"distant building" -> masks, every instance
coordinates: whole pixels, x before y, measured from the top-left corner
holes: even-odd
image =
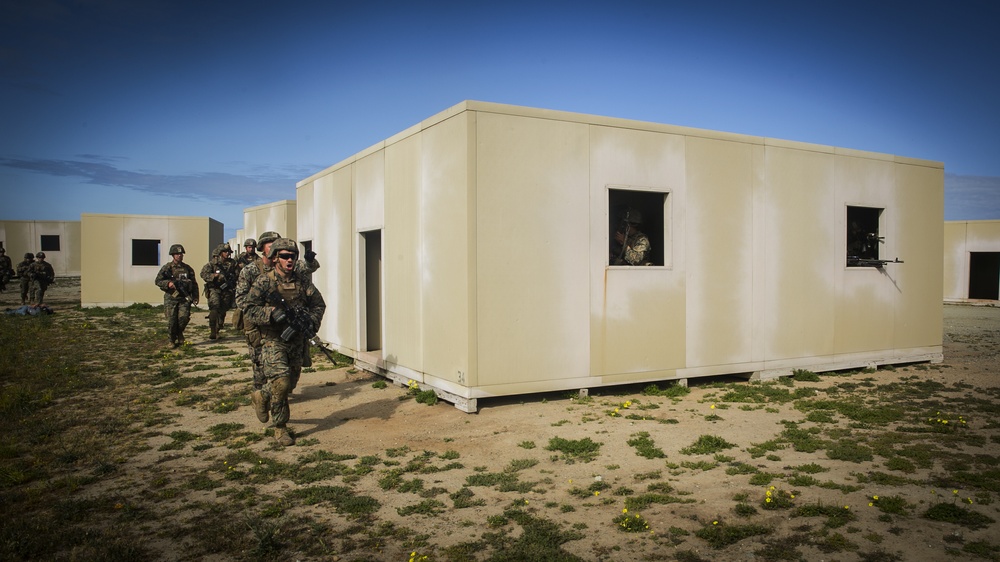
[[[82,252],[81,307],[105,306],[126,306],[136,303],[163,304],[163,293],[153,282],[161,266],[172,259],[168,252],[171,244],[182,244],[186,252],[184,261],[198,271],[209,260],[212,249],[223,241],[223,224],[209,217],[195,217],[101,214],[82,214]]]
[[[282,200],[244,209],[244,227],[236,232],[236,238],[228,240],[234,251],[234,257],[243,252],[243,244],[247,238],[257,239],[263,232],[274,231],[288,238],[297,239],[297,202],[293,200]],[[304,247],[310,247],[309,242],[305,241]]]
[[[1000,300],[1000,220],[978,220],[974,221],[945,221],[944,226],[944,301],[949,302],[990,301]]]
[[[0,224],[0,246],[4,247],[7,255],[14,264],[23,260],[25,252],[35,254],[40,251],[45,253],[46,259],[52,266],[57,277],[81,275],[81,221],[48,221],[38,220],[30,221],[2,220]]]
[[[313,277],[329,305],[320,335],[364,368],[403,382],[410,380],[432,387],[462,410],[475,411],[478,398],[741,373],[767,378],[802,369],[821,371],[921,361],[942,361],[942,230],[944,169],[942,163],[833,147],[605,117],[470,101],[450,108],[298,183],[298,236],[323,248],[324,267]],[[652,243],[648,266],[615,265],[610,247],[625,208],[642,212],[641,229]]]

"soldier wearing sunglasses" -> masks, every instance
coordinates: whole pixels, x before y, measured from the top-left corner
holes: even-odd
[[[266,382],[260,390],[254,390],[251,397],[258,419],[262,422],[272,421],[274,428],[274,436],[279,445],[288,446],[295,444],[294,436],[287,427],[290,416],[287,396],[295,386],[301,373],[306,340],[319,330],[326,306],[320,291],[312,284],[307,273],[296,269],[298,258],[298,247],[294,240],[280,238],[271,243],[267,256],[274,267],[265,270],[255,279],[246,296],[244,314],[259,330],[261,341],[261,365]]]

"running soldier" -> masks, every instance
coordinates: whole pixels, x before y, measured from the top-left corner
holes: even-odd
[[[178,348],[185,342],[184,331],[190,320],[190,313],[191,305],[197,305],[199,301],[199,289],[194,269],[182,261],[186,250],[181,244],[174,244],[168,249],[173,261],[162,266],[155,279],[155,283],[164,293],[164,312],[168,325],[168,330],[173,347]]]
[[[261,338],[261,360],[266,382],[262,389],[253,391],[251,396],[257,418],[262,422],[273,421],[275,440],[283,446],[293,445],[296,441],[286,426],[290,416],[288,397],[300,377],[306,340],[318,331],[326,308],[322,295],[311,282],[307,273],[297,271],[295,265],[298,260],[298,247],[294,240],[279,238],[272,243],[266,255],[274,265],[256,278],[246,297],[245,316],[258,328]]]
[[[235,314],[240,315],[243,329],[247,337],[248,355],[253,366],[253,386],[254,390],[260,390],[266,382],[262,367],[260,354],[261,346],[261,339],[260,334],[253,322],[248,320],[245,315],[246,305],[246,297],[256,278],[267,270],[273,267],[273,261],[267,257],[271,244],[282,236],[274,231],[267,231],[261,235],[257,241],[256,249],[262,254],[253,254],[258,258],[241,269],[238,278],[235,298],[237,311]],[[313,253],[312,259],[307,262],[300,260],[295,263],[295,272],[309,275],[319,268],[319,264]],[[311,366],[311,360],[309,353],[304,353],[304,366]]]
[[[233,307],[238,273],[236,261],[231,258],[232,249],[227,242],[217,246],[210,261],[202,268],[200,275],[205,283],[205,295],[208,300],[209,311],[210,339],[214,340],[218,338],[219,330],[224,326],[226,313]]]
[[[240,271],[247,265],[256,261],[259,261],[259,257],[256,251],[257,245],[257,241],[252,238],[248,238],[244,244],[244,252],[240,254],[236,260],[238,268]]]

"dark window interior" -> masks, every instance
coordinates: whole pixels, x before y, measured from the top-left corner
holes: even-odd
[[[847,206],[847,267],[877,267],[881,265],[879,255],[879,247],[883,242],[883,238],[879,232],[879,219],[884,209],[879,208]]]
[[[60,235],[41,235],[40,240],[40,247],[42,252],[56,251],[60,251]]]
[[[649,240],[651,248],[649,257],[650,265],[664,266],[664,240],[665,224],[664,211],[667,194],[662,192],[636,191],[612,189],[609,192],[609,263],[614,263],[617,256],[613,255],[620,252],[620,247],[615,242],[615,233],[624,229],[626,216],[631,210],[638,211],[641,215],[642,221],[638,228]]]
[[[160,265],[160,240],[136,239],[132,239],[132,265],[137,266],[156,266]]]
[[[969,299],[983,299],[996,300],[1000,299],[1000,252],[970,252]]]

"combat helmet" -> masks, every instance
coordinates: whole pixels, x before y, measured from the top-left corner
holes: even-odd
[[[26,252],[24,255],[24,259],[26,260],[30,260],[34,258],[33,254],[29,252]]]
[[[266,243],[273,242],[282,237],[279,233],[272,231],[267,231],[260,235],[257,244],[257,251],[263,251],[264,246]]]
[[[629,207],[622,216],[622,220],[628,223],[633,224],[642,224],[642,215],[640,211],[634,208]]]
[[[185,254],[186,252],[182,244],[172,244],[169,249],[169,255],[181,254]]]
[[[220,255],[224,252],[228,252],[232,253],[232,247],[227,243],[222,243],[217,245],[213,252],[214,255]]]
[[[243,246],[244,248],[248,247],[252,247],[256,248],[257,244],[256,240],[252,238],[248,238],[244,243]]]
[[[42,258],[44,259],[46,257],[44,253],[40,251],[35,254],[36,259],[37,258]]]
[[[278,252],[282,250],[293,253],[297,255],[299,252],[298,246],[294,240],[286,238],[277,238],[271,245],[268,255],[269,259],[273,260],[277,257]]]

